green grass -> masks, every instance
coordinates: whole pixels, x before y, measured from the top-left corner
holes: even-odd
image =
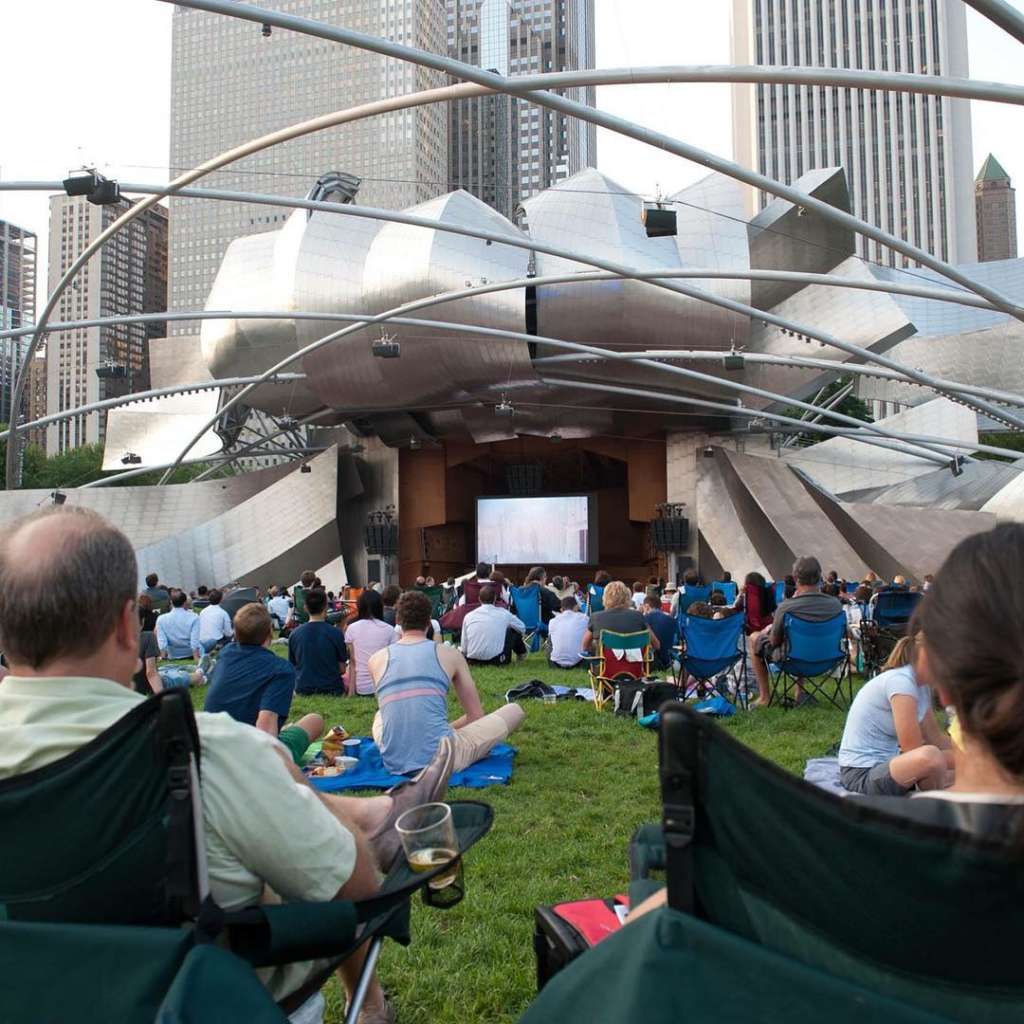
[[[395,1001],[401,1024],[514,1022],[534,996],[533,911],[536,905],[623,892],[628,886],[627,844],[637,825],[659,817],[655,733],[580,701],[545,708],[539,701],[526,702],[527,719],[512,740],[519,750],[512,785],[481,790],[452,790],[452,797],[487,801],[495,811],[494,829],[466,858],[467,895],[462,904],[448,912],[431,911],[415,901],[412,945],[406,949],[387,943],[379,967],[382,984]],[[844,715],[833,709],[819,706],[787,712],[775,708],[735,715],[724,724],[736,737],[789,771],[801,774],[806,758],[821,755],[840,738]],[[516,667],[473,670],[486,711],[498,707],[508,687],[532,678],[565,685],[586,685],[584,671],[569,673],[549,669],[539,653]],[[351,733],[367,736],[376,706],[374,700],[296,696],[292,715],[318,711],[329,725],[340,723]],[[342,1019],[342,998],[336,980],[327,988],[328,1024]],[[193,690],[196,707],[201,707],[205,690]]]

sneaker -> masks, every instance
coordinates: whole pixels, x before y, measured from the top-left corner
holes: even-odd
[[[376,1007],[366,1007],[362,1008],[355,1024],[395,1024],[396,1020],[395,1010],[389,999],[385,998],[383,1005]],[[348,1016],[348,1010],[346,1005],[345,1020]]]
[[[448,781],[454,769],[454,746],[450,737],[443,737],[433,760],[412,780],[397,786],[387,792],[392,799],[392,808],[384,822],[369,838],[369,844],[382,870],[386,872],[392,865],[401,847],[400,838],[394,826],[398,817],[407,810],[428,803],[443,801],[447,791]]]

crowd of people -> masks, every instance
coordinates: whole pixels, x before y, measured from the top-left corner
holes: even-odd
[[[542,625],[551,666],[574,668],[600,643],[601,632],[646,633],[658,667],[672,665],[681,614],[712,619],[743,614],[761,703],[771,692],[769,663],[786,645],[786,616],[819,622],[869,604],[885,589],[911,589],[899,576],[886,584],[869,574],[853,590],[810,555],[796,559],[787,595],[775,606],[764,578],[750,573],[730,601],[728,586],[709,593],[696,573],[688,572],[678,587],[656,579],[630,585],[601,573],[585,588],[534,567],[517,588],[488,564],[450,588],[423,577],[408,588],[367,587],[350,610],[308,571],[294,588],[272,587],[265,594],[200,586],[192,595],[150,576],[139,595],[134,551],[125,536],[95,513],[80,507],[55,506],[11,525],[0,542],[0,634],[9,672],[0,685],[0,779],[14,777],[67,756],[102,733],[152,693],[180,681],[161,676],[161,663],[185,661],[186,682],[208,681],[204,712],[196,716],[203,757],[203,818],[212,896],[228,910],[253,904],[269,889],[285,901],[366,898],[399,852],[394,822],[405,809],[444,798],[451,773],[474,763],[523,724],[524,709],[513,702],[487,713],[471,673],[473,664],[513,665],[525,655],[534,618]],[[1024,798],[1024,680],[1021,676],[1024,599],[999,581],[1024,573],[1024,526],[1005,525],[962,542],[921,589],[929,591],[882,672],[861,687],[848,713],[838,758],[843,786],[859,795],[924,797],[1004,808],[1002,827]],[[407,780],[382,796],[351,798],[317,792],[299,769],[306,750],[325,730],[319,714],[291,715],[295,694],[323,693],[377,702],[372,732],[388,771]],[[279,1000],[300,989],[312,967],[300,964],[267,972],[266,983]],[[393,1012],[375,980],[360,1019],[366,1024],[393,1021]],[[349,995],[362,960],[357,955],[339,969]],[[449,721],[448,694],[456,696],[462,714]],[[955,727],[940,721],[936,708],[948,708]],[[87,616],[65,615],[67,606],[90,609]]]

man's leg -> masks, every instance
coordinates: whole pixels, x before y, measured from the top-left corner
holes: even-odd
[[[512,662],[513,654],[521,661],[527,656],[527,651],[524,640],[523,635],[513,628],[509,627],[506,631],[504,649],[500,658],[502,663],[507,664]]]
[[[760,707],[768,706],[771,690],[771,683],[769,670],[761,653],[761,646],[764,639],[770,632],[771,626],[750,635],[749,642],[749,651],[750,659],[758,687],[759,693],[756,705]]]
[[[508,704],[489,714],[454,731],[453,740],[455,751],[455,760],[454,771],[460,771],[488,754],[493,747],[505,741],[522,723],[525,718],[525,712],[519,704]]]

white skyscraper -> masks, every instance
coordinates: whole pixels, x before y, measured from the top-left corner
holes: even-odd
[[[450,105],[449,154],[449,186],[469,191],[511,218],[517,203],[596,163],[596,126],[508,96],[496,95],[456,101]],[[446,0],[448,53],[454,59],[505,75],[523,75],[595,67],[595,0]],[[593,86],[565,91],[569,98],[595,106],[596,93]]]
[[[737,85],[733,90],[734,149],[737,162],[789,184],[810,169],[842,165],[846,171],[854,214],[950,262],[973,262],[977,253],[969,101],[903,93],[789,85]],[[818,66],[968,77],[966,21],[962,0],[817,0],[801,3],[790,0],[733,0],[732,59],[734,64]],[[873,260],[900,267],[908,261],[872,241],[858,239],[858,253]]]
[[[264,37],[258,24],[180,7],[174,11],[170,157],[173,174],[250,139],[318,115],[445,84],[445,75],[332,42],[278,29]],[[367,119],[300,138],[248,158],[202,180],[207,186],[303,198],[321,175],[329,171],[347,172],[364,179],[356,202],[395,209],[414,204],[445,191],[447,173],[447,115],[443,105],[436,104]],[[234,237],[280,227],[290,212],[285,208],[182,199],[172,201],[170,308],[177,311],[202,308],[227,245]],[[288,13],[384,37],[441,54],[446,50],[444,0],[283,0],[272,6]],[[194,333],[196,326],[183,324],[171,333]]]

